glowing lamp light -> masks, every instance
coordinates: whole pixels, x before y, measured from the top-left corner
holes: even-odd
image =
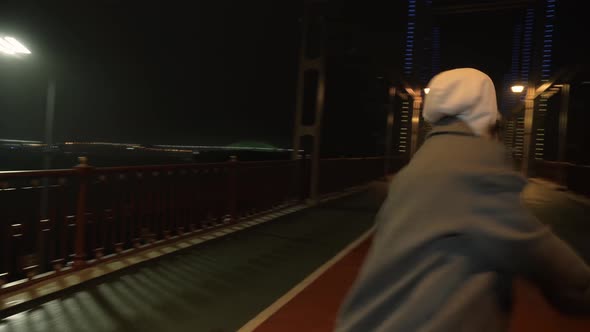
[[[522,85],[515,85],[511,87],[511,91],[515,93],[520,93],[524,91],[524,86]]]
[[[0,52],[11,55],[22,54],[31,54],[30,50],[29,50],[21,43],[16,39],[12,37],[0,37]]]
[[[425,94],[428,94],[430,92],[430,88],[425,88],[423,89]]]
[[[0,52],[11,55],[15,54],[15,52],[13,49],[12,45],[2,38],[0,38]]]

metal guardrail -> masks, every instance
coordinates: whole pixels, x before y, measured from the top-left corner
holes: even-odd
[[[386,162],[386,158],[382,157],[373,157],[369,158],[350,158],[322,159],[320,162],[320,193],[322,194],[339,191],[365,183],[385,176],[396,172],[406,164],[405,159],[397,158],[389,158],[389,162]]]
[[[233,160],[226,163],[94,168],[83,162],[73,169],[63,170],[0,172],[0,244],[3,253],[0,257],[0,279],[3,285],[0,291],[17,288],[75,269],[79,269],[122,254],[149,247],[166,241],[237,222],[252,216],[299,202],[303,196],[299,187],[303,161],[242,162]],[[46,208],[42,207],[42,198],[46,197]]]
[[[574,163],[563,162],[541,161],[537,160],[534,164],[534,174],[535,176],[547,179],[566,187],[572,191],[578,193],[585,195],[590,195],[590,166],[573,164]]]
[[[224,163],[93,168],[81,157],[81,163],[72,169],[35,171],[18,171],[0,172],[0,245],[2,252],[0,256],[0,293],[13,290],[66,273],[180,238],[242,221],[281,208],[305,201],[309,196],[309,159],[281,161],[241,162],[234,159]],[[320,185],[322,193],[335,192],[379,178],[384,176],[384,158],[322,159]]]

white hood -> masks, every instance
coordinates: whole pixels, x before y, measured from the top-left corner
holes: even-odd
[[[442,118],[446,116],[455,116],[466,123],[473,131],[476,135],[481,136],[486,135],[490,127],[494,125],[499,116],[494,85],[489,76],[478,70],[470,68],[462,68],[442,72],[435,76],[428,85],[429,91],[425,98],[425,102],[423,112],[424,119],[433,125]]]

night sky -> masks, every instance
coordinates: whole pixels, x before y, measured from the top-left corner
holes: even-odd
[[[444,16],[437,18],[441,31],[441,71],[461,67],[470,67],[478,69],[488,74],[496,84],[497,94],[510,87],[502,86],[504,75],[510,72],[510,66],[512,58],[512,43],[514,31],[514,24],[522,15],[523,10],[508,10],[500,12],[490,12],[468,13]],[[503,24],[499,24],[500,19]]]
[[[81,2],[16,2],[0,4],[0,30],[24,41],[34,54],[30,57],[19,59],[0,58],[0,99],[1,119],[0,126],[1,138],[42,139],[45,85],[48,76],[57,78],[56,140],[89,140],[149,143],[199,144],[227,144],[239,140],[263,140],[279,146],[290,145],[297,67],[299,1],[259,1],[189,2],[169,1],[156,4],[119,5],[119,1]]]
[[[21,60],[0,56],[0,138],[43,140],[45,88],[48,77],[57,78],[55,141],[73,140],[165,144],[203,144],[222,145],[242,141],[262,141],[281,147],[291,147],[300,36],[299,21],[303,11],[302,0],[228,0],[224,1],[155,1],[151,2],[87,1],[1,1],[0,6],[0,34],[12,35],[22,40],[34,54]],[[377,77],[394,78],[399,72],[403,44],[405,8],[396,1],[329,1],[331,25],[328,86],[324,141],[336,150],[348,150],[357,141],[356,154],[379,152],[375,142],[383,132],[381,82]],[[465,14],[438,17],[435,22],[441,26],[441,70],[467,66],[481,69],[493,78],[498,90],[507,89],[500,84],[510,65],[514,22],[523,10],[509,10],[504,12]]]

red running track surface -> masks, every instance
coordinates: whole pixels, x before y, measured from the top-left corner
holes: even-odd
[[[370,246],[370,240],[366,240],[335,264],[294,298],[255,329],[255,332],[332,332],[339,307],[357,275],[363,260]],[[522,280],[515,280],[515,307],[509,332],[590,332],[590,318],[579,318],[569,317],[561,314],[548,305],[541,295],[533,286]]]

